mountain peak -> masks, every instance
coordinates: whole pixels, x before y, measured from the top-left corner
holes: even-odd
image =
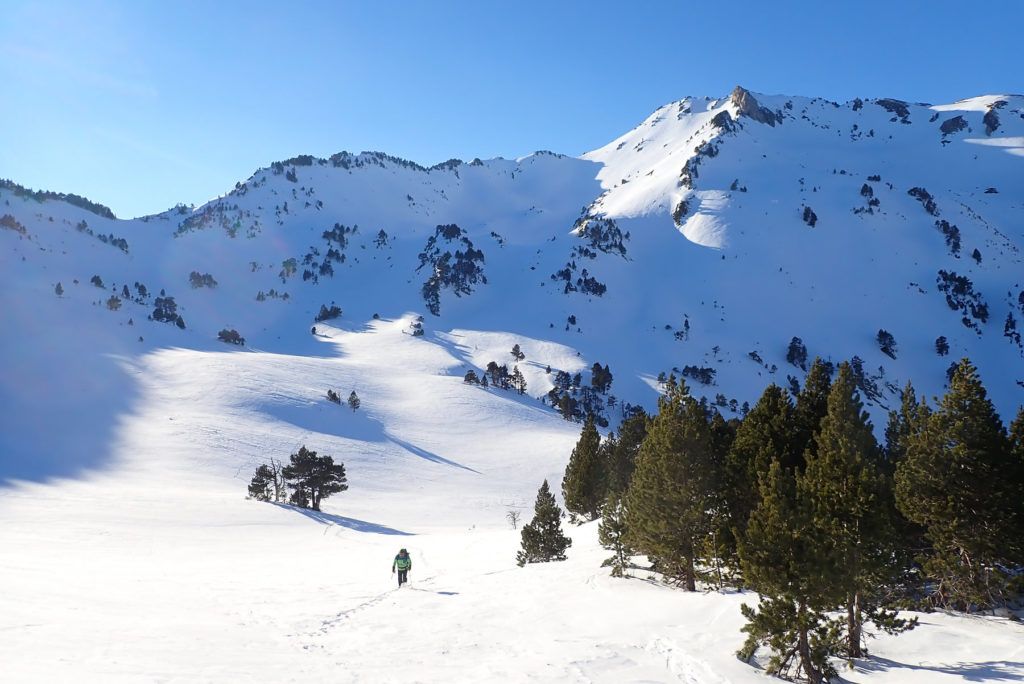
[[[738,115],[748,117],[758,122],[768,124],[774,127],[776,123],[781,123],[783,117],[760,105],[757,100],[751,92],[737,85],[731,94],[730,99],[731,103],[736,107]]]

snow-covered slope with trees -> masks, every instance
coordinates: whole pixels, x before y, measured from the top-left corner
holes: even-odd
[[[429,169],[380,153],[297,158],[269,165],[208,204],[125,221],[81,198],[0,185],[0,290],[7,305],[0,353],[9,367],[0,377],[0,543],[9,550],[0,578],[13,600],[1,619],[17,677],[83,681],[293,681],[325,678],[348,662],[347,680],[757,681],[757,671],[735,660],[742,595],[681,597],[664,588],[608,579],[592,526],[577,529],[568,564],[515,569],[517,536],[504,517],[509,510],[528,512],[542,479],[556,487],[581,427],[559,414],[597,410],[615,427],[625,403],[654,407],[661,373],[685,376],[693,391],[738,417],[769,383],[798,384],[815,356],[854,363],[878,432],[907,381],[923,396],[941,395],[951,363],[970,356],[1004,418],[1024,402],[1024,222],[1024,96],[988,96],[936,107],[882,99],[847,103],[736,92],[723,100],[687,99],[663,107],[628,134],[578,159],[542,151],[518,160],[454,161]],[[1018,626],[935,615],[931,629],[878,643],[881,656],[844,675],[851,681],[958,681],[965,668],[983,681],[1024,676]],[[346,463],[350,486],[314,515],[243,499],[252,471],[269,457],[285,460],[303,444]],[[400,544],[412,549],[426,593],[388,594],[387,565]],[[358,411],[327,401],[327,390],[361,397]],[[499,388],[517,370],[521,390]],[[928,639],[960,642],[936,651]],[[470,370],[490,386],[464,382]],[[627,617],[608,620],[606,604]]]

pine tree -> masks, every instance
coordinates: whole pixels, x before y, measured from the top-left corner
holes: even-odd
[[[716,411],[712,414],[709,426],[711,438],[711,456],[715,474],[715,490],[710,497],[711,535],[706,537],[701,555],[713,565],[709,572],[709,579],[719,588],[724,588],[727,582],[736,583],[739,567],[737,552],[737,545],[733,523],[727,485],[727,469],[730,450],[740,422],[736,419],[725,420],[721,413]]]
[[[923,526],[932,548],[922,559],[924,570],[935,582],[931,600],[938,605],[966,610],[1003,604],[1007,597],[1007,576],[1003,568],[1013,561],[1014,539],[1018,539],[1013,512],[1020,504],[1022,482],[1015,476],[1010,441],[973,365],[965,357],[956,367],[948,390],[922,427],[907,440],[905,459],[898,465],[895,477],[897,504],[906,517]]]
[[[566,468],[562,484],[562,493],[566,508],[574,519],[577,515],[585,521],[595,520],[600,515],[600,508],[606,496],[606,476],[601,449],[601,439],[592,416],[588,416],[584,424],[580,438],[573,450]]]
[[[912,385],[909,381],[900,395],[901,401],[900,409],[889,412],[889,420],[884,434],[885,440],[884,450],[886,467],[894,473],[897,464],[904,459],[909,438],[920,429],[922,421],[926,419],[929,412],[927,406],[918,402],[916,393]]]
[[[257,469],[248,487],[249,496],[259,501],[269,501],[271,497],[271,489],[274,479],[274,474],[270,467],[265,464],[261,464]]]
[[[759,502],[759,478],[766,474],[772,461],[777,460],[783,469],[792,472],[797,464],[793,451],[792,435],[794,426],[793,405],[786,391],[773,383],[766,388],[758,401],[738,427],[727,457],[725,492],[731,526],[738,537],[742,537],[745,532],[749,518]]]
[[[295,489],[291,501],[301,507],[311,506],[315,510],[319,511],[322,498],[348,490],[344,464],[335,464],[331,456],[317,456],[317,452],[308,450],[303,445],[298,453],[290,455],[291,463],[282,469],[283,476]]]
[[[1024,566],[1024,406],[1022,406],[1010,427],[1009,433],[1010,467],[1009,479],[1016,484],[1016,489],[1019,494],[1016,500],[1016,505],[1012,506],[1013,521],[1012,522],[1013,530],[1006,541],[1008,546],[1007,550],[1011,561],[1018,566]],[[1024,591],[1024,577],[1017,576],[1018,591]],[[1010,484],[1011,490],[1015,486]]]
[[[918,584],[920,580],[918,574],[912,574],[915,555],[928,546],[924,527],[908,519],[895,504],[895,474],[899,464],[905,460],[907,446],[911,438],[922,430],[931,412],[927,404],[918,401],[915,390],[909,382],[901,393],[901,404],[899,409],[890,412],[885,433],[884,457],[881,466],[889,488],[893,490],[893,503],[892,519],[896,529],[897,540],[894,550],[897,556],[893,562],[904,569],[903,576],[897,583],[908,586]]]
[[[608,495],[602,510],[602,518],[598,528],[598,539],[603,548],[613,551],[613,555],[602,563],[602,567],[611,567],[611,577],[625,577],[633,551],[628,542],[626,519],[626,506],[624,496],[614,491],[610,491]]]
[[[831,385],[832,365],[823,361],[819,358],[815,358],[801,391],[796,397],[794,408],[794,425],[793,456],[796,461],[798,470],[802,469],[806,450],[814,451],[817,447],[814,438],[819,428],[820,422],[827,412],[828,397]]]
[[[766,645],[773,651],[766,671],[785,677],[794,670],[801,671],[810,683],[819,684],[836,673],[828,658],[839,649],[838,625],[827,614],[842,601],[842,592],[835,589],[819,568],[819,554],[826,541],[817,537],[810,522],[811,512],[798,500],[796,480],[792,472],[783,468],[779,460],[773,459],[760,482],[759,504],[753,513],[739,548],[745,582],[761,596],[756,610],[745,604],[740,607],[748,622],[741,630],[749,635],[739,654],[743,659],[751,658],[760,645]]]
[[[895,616],[882,605],[881,594],[899,572],[893,565],[895,538],[891,492],[879,467],[880,454],[869,419],[859,398],[852,370],[848,363],[843,363],[829,393],[827,410],[815,439],[817,448],[812,456],[810,450],[805,470],[797,479],[797,497],[810,513],[809,523],[815,530],[814,537],[821,540],[821,545],[811,550],[818,556],[818,572],[829,579],[836,590],[845,592],[846,625],[845,638],[846,655],[851,658],[862,657],[862,628],[866,620],[877,616],[880,624],[896,628]]]
[[[527,388],[527,382],[524,375],[523,375],[518,366],[515,366],[511,375],[511,385],[513,389],[517,391],[517,393],[521,395],[525,393]]]
[[[638,454],[627,500],[629,541],[638,551],[647,555],[666,578],[695,591],[698,559],[713,531],[713,512],[716,507],[721,468],[714,456],[712,438],[705,410],[698,401],[689,396],[686,385],[670,377],[666,385],[666,394],[658,400],[658,414],[654,417]]]
[[[636,456],[648,429],[649,417],[643,410],[638,408],[635,412],[622,420],[619,429],[618,436],[611,435],[605,444],[607,457],[608,489],[621,495],[625,494],[629,487],[635,467]]]
[[[360,399],[357,395],[354,389],[350,394],[347,402],[350,409],[354,412],[360,407],[361,403]]]
[[[550,490],[547,480],[545,480],[539,490],[535,504],[535,514],[531,522],[523,526],[521,533],[521,549],[516,556],[517,564],[521,567],[528,563],[562,561],[566,559],[565,551],[573,542],[562,533],[561,524],[562,512]]]

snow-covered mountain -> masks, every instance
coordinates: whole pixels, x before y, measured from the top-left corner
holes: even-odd
[[[939,107],[884,100],[837,103],[814,99],[755,95],[738,87],[728,99],[687,99],[662,107],[634,130],[580,159],[541,152],[519,159],[446,163],[429,169],[381,154],[298,157],[259,170],[229,193],[194,210],[183,207],[129,222],[11,186],[0,189],[4,219],[5,290],[17,316],[52,307],[54,325],[90,311],[116,351],[126,353],[163,346],[206,347],[222,329],[236,330],[251,350],[314,350],[309,331],[321,307],[339,306],[343,325],[360,325],[376,314],[387,319],[422,315],[427,340],[450,340],[464,329],[501,333],[499,343],[459,351],[465,367],[481,372],[489,360],[512,367],[508,341],[524,344],[527,392],[538,399],[550,391],[558,370],[587,373],[595,362],[609,367],[614,379],[609,392],[621,401],[652,407],[661,371],[685,375],[695,392],[738,412],[771,382],[786,386],[801,379],[808,359],[860,360],[864,392],[879,425],[908,380],[926,397],[941,393],[950,364],[967,355],[977,364],[997,405],[1007,414],[1024,400],[1024,350],[1017,325],[1024,325],[1024,224],[1024,97],[989,95]],[[149,321],[161,292],[173,299],[186,330]],[[546,353],[552,343],[573,349],[579,356],[569,364]],[[31,322],[15,318],[13,339],[27,340]],[[121,299],[120,309],[99,314],[112,295]]]
[[[507,510],[528,511],[543,478],[556,486],[580,429],[551,406],[565,396],[602,411],[614,429],[625,403],[655,407],[659,373],[676,373],[728,415],[741,415],[769,383],[799,383],[814,357],[855,361],[878,434],[908,380],[922,397],[942,394],[949,365],[970,356],[1005,420],[1024,400],[1024,96],[988,96],[937,106],[878,99],[845,103],[737,91],[725,99],[687,99],[662,107],[632,131],[579,159],[542,151],[517,160],[453,161],[429,169],[379,152],[296,158],[271,164],[206,205],[123,221],[85,199],[0,184],[0,292],[6,305],[0,385],[0,547],[17,550],[17,563],[0,563],[0,581],[18,601],[0,620],[20,654],[13,673],[79,681],[275,681],[326,676],[355,640],[367,650],[380,632],[418,644],[429,675],[410,665],[387,677],[388,654],[360,655],[352,681],[464,681],[467,663],[499,668],[510,651],[503,623],[468,616],[503,610],[522,635],[511,652],[523,660],[498,679],[744,681],[757,672],[734,660],[739,597],[670,599],[680,611],[720,611],[711,623],[680,622],[663,605],[666,591],[644,585],[614,599],[637,610],[621,629],[600,627],[596,609],[570,624],[587,638],[550,649],[565,621],[537,630],[538,614],[496,602],[526,576],[541,602],[565,612],[611,589],[591,528],[580,528],[568,569],[512,569],[517,537],[504,520]],[[304,445],[346,462],[352,489],[327,501],[320,517],[243,499],[255,466]],[[374,563],[386,568],[395,543],[409,545],[431,589],[417,607],[439,611],[441,628],[426,637],[394,625],[387,615],[400,599],[365,586]],[[1024,675],[1006,649],[1020,631],[1000,623],[949,657],[989,663],[992,679]],[[860,669],[849,681],[954,681],[957,669]],[[464,382],[468,370],[483,377],[491,361],[523,376],[525,393]],[[363,400],[355,412],[327,401],[327,389]],[[317,598],[274,584],[299,577],[317,589]],[[454,637],[470,623],[486,627],[474,644]],[[971,627],[946,616],[942,634],[963,636]],[[919,657],[887,642],[889,663]],[[576,587],[566,594],[543,579],[552,575]],[[198,623],[179,614],[182,600]],[[312,658],[295,670],[295,653]]]

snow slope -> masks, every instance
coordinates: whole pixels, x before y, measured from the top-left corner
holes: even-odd
[[[688,380],[698,394],[754,402],[767,383],[802,379],[803,371],[786,362],[787,344],[799,335],[810,351],[840,361],[858,354],[879,392],[871,405],[879,430],[895,390],[911,379],[922,394],[941,393],[948,363],[969,353],[1006,419],[1021,401],[1022,353],[1001,327],[1021,292],[1021,97],[994,96],[943,106],[827,102],[738,92],[720,100],[686,100],[663,107],[633,131],[579,160],[549,153],[424,169],[382,154],[343,155],[271,165],[206,206],[120,222],[64,201],[34,198],[12,185],[0,186],[0,282],[7,322],[0,349],[8,368],[0,377],[0,631],[4,681],[146,682],[765,681],[761,669],[735,660],[744,594],[685,594],[647,579],[610,579],[592,525],[575,528],[567,562],[518,569],[513,562],[520,538],[505,516],[516,510],[528,521],[538,486],[546,478],[555,492],[580,429],[542,402],[559,370],[588,379],[592,363],[609,364],[618,400],[654,406],[657,373],[690,366],[714,369],[713,385]],[[932,614],[912,634],[873,641],[870,656],[842,673],[849,682],[943,682],[1024,680],[1024,628],[1004,618]],[[324,501],[322,514],[244,499],[256,466],[271,457],[284,460],[302,445],[345,463],[351,489]],[[470,249],[482,251],[482,279],[460,292],[442,287],[436,316],[422,296],[435,256]],[[967,328],[936,288],[939,268],[967,274],[990,308],[988,321]],[[462,378],[494,361],[514,367],[512,345],[522,348],[527,394],[469,385]],[[413,583],[395,591],[387,566],[402,545],[414,555]],[[186,328],[150,319],[158,297],[174,297]],[[955,256],[934,224],[940,218],[958,226],[962,247]],[[900,347],[894,360],[873,339],[880,327],[893,333]],[[598,219],[613,220],[622,241],[593,239]],[[356,412],[326,401],[327,389],[362,399]],[[236,329],[247,341],[238,347],[217,340],[221,329]],[[317,311],[335,303],[342,317],[317,323]],[[191,287],[191,272],[213,276],[217,286]],[[581,292],[585,276],[608,286],[603,294]],[[926,187],[938,216],[907,190]],[[967,123],[946,135],[939,127],[957,115]],[[939,334],[950,342],[948,358],[933,350]],[[819,217],[813,228],[801,219],[806,205]],[[448,239],[436,227],[453,223],[460,235]]]
[[[513,562],[519,539],[504,518],[508,510],[519,510],[528,519],[538,478],[558,480],[577,427],[532,406],[470,387],[436,371],[456,361],[442,347],[412,339],[393,321],[358,332],[332,331],[324,357],[170,350],[152,352],[128,366],[140,385],[134,411],[119,420],[107,468],[73,480],[14,484],[0,493],[0,539],[7,550],[0,568],[6,599],[0,622],[8,681],[139,682],[401,682],[622,682],[626,681],[757,682],[764,676],[732,655],[741,643],[739,603],[754,600],[749,594],[686,594],[649,580],[643,571],[630,581],[608,578],[593,524],[570,529],[574,542],[568,562],[519,568]],[[872,643],[872,655],[842,675],[849,682],[1005,681],[1024,677],[1024,627],[1001,618],[931,614],[915,633]],[[352,489],[325,501],[323,514],[243,499],[244,488],[260,457],[294,451],[300,443],[344,460]],[[354,413],[329,403],[305,401],[311,379],[326,377],[341,387],[358,386],[364,404]],[[391,556],[404,545],[415,559],[411,584],[397,591],[388,572]],[[364,344],[380,353],[359,356]],[[91,425],[70,423],[87,435]]]

